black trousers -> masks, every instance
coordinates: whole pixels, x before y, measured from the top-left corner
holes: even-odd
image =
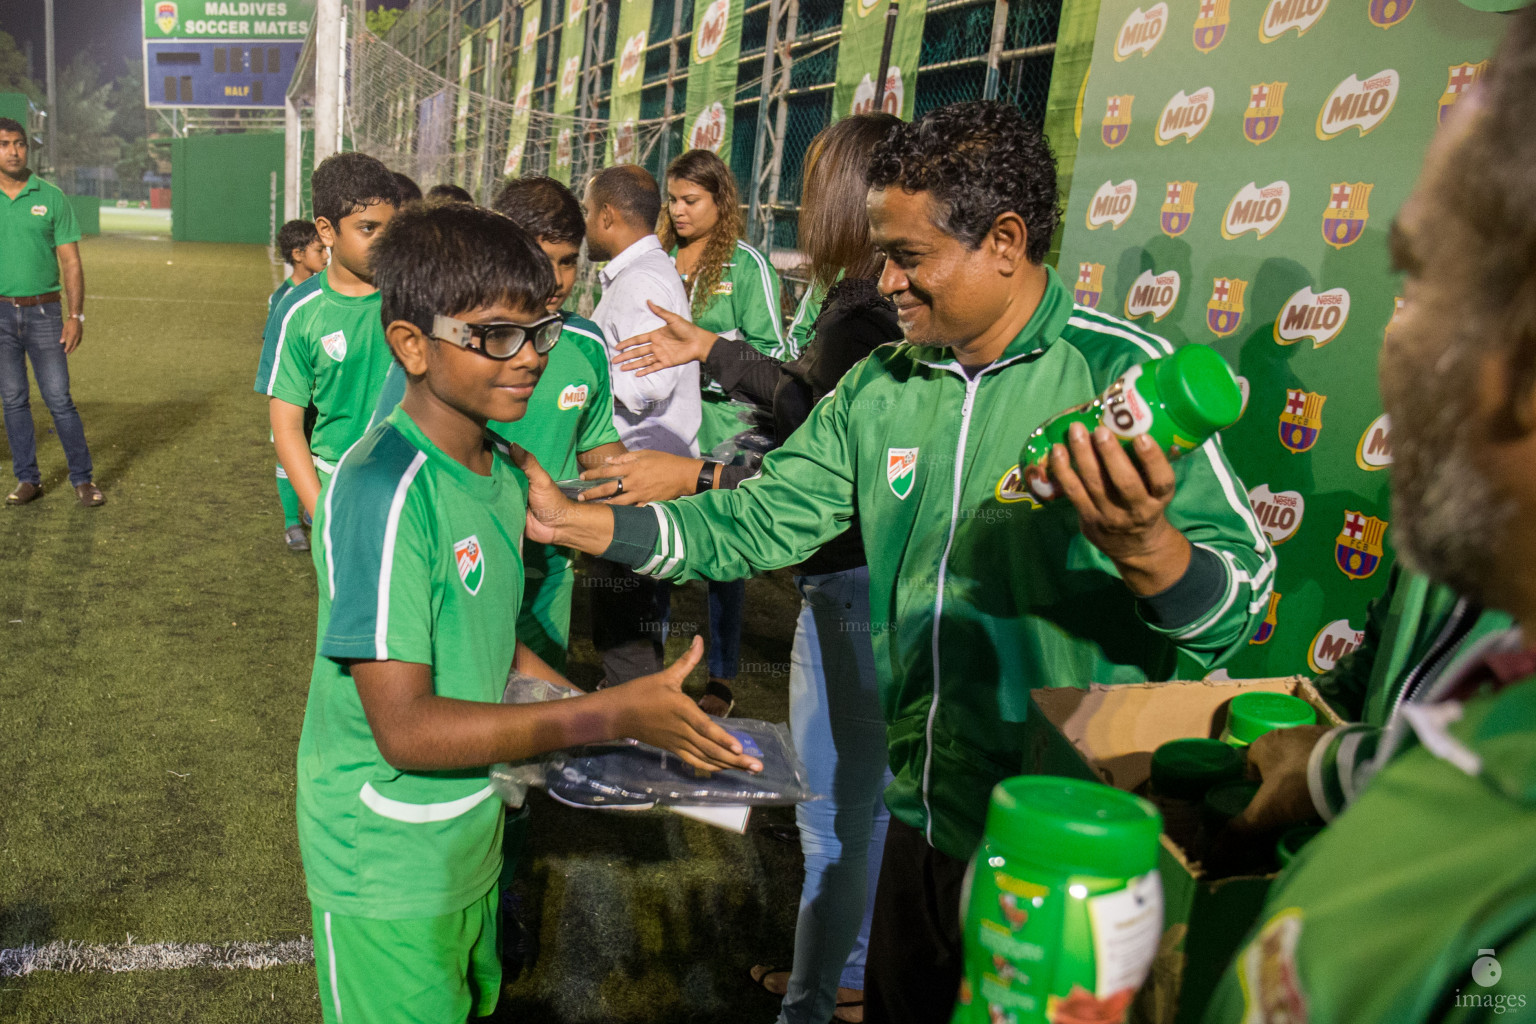
[[[927,843],[923,833],[891,817],[875,898],[865,976],[865,1024],[948,1024],[952,1016],[963,971],[961,887],[968,863],[941,853]]]
[[[601,657],[604,673],[603,685],[614,685],[660,671],[663,666],[663,624],[669,613],[672,584],[639,575],[623,565],[595,557],[587,567],[586,585],[591,588],[590,604],[593,644]]]

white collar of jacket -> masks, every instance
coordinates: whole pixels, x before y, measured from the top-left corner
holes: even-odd
[[[662,248],[656,234],[650,234],[633,243],[607,263],[599,275],[602,286],[606,289],[610,287],[615,278],[648,252],[661,252]]]

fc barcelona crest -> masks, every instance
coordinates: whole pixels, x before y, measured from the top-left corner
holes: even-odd
[[[1197,183],[1192,181],[1174,181],[1167,183],[1165,198],[1160,214],[1160,225],[1163,232],[1170,237],[1177,237],[1185,232],[1189,226],[1194,212],[1194,200]]]
[[[1248,283],[1243,280],[1219,277],[1214,280],[1212,296],[1207,305],[1207,323],[1212,332],[1222,337],[1229,336],[1237,330],[1244,312],[1243,296]]]
[[[1244,138],[1257,145],[1269,141],[1277,132],[1283,112],[1282,100],[1288,82],[1279,81],[1252,85],[1250,91],[1250,102],[1244,114],[1243,125]]]
[[[1372,24],[1384,29],[1392,27],[1403,21],[1414,7],[1415,0],[1371,0],[1368,9],[1368,16]]]
[[[1085,262],[1079,264],[1079,272],[1074,290],[1074,301],[1078,304],[1090,307],[1096,306],[1102,294],[1105,266],[1101,264]]]
[[[888,462],[887,469],[888,483],[893,494],[899,499],[904,500],[912,492],[915,481],[915,466],[919,448],[888,448],[887,457]]]
[[[1277,612],[1282,596],[1279,592],[1271,592],[1265,617],[1255,634],[1249,640],[1249,645],[1263,645],[1271,639],[1277,625]]]
[[[1349,183],[1335,183],[1331,185],[1329,202],[1322,219],[1322,233],[1326,243],[1337,249],[1351,245],[1361,237],[1369,216],[1368,199],[1375,185],[1362,182]]]
[[[478,593],[485,575],[485,563],[483,551],[476,535],[472,535],[455,543],[453,549],[456,567],[465,588],[472,596]]]
[[[1389,524],[1385,520],[1356,511],[1346,510],[1344,516],[1344,526],[1336,539],[1335,552],[1335,561],[1340,570],[1349,578],[1357,580],[1368,578],[1376,571],[1384,554],[1383,537]]]
[[[1200,52],[1209,53],[1219,46],[1225,36],[1230,19],[1230,0],[1201,0],[1193,30],[1193,45]]]
[[[1328,396],[1296,389],[1287,389],[1287,401],[1279,417],[1279,436],[1283,446],[1293,453],[1307,452],[1316,444],[1322,426],[1321,413]]]
[[[1487,70],[1489,62],[1485,60],[1476,64],[1468,63],[1453,65],[1448,68],[1448,80],[1446,88],[1438,102],[1437,120],[1442,124],[1450,110]]]
[[[1107,98],[1105,116],[1102,122],[1102,139],[1107,147],[1114,148],[1123,143],[1129,135],[1132,117],[1131,116],[1134,95],[1112,95]]]

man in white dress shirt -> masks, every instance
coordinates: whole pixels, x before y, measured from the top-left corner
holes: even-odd
[[[654,233],[662,199],[655,179],[640,166],[626,165],[606,169],[593,176],[585,194],[587,256],[594,262],[608,264],[601,271],[602,298],[593,314],[611,358],[618,342],[665,325],[648,307],[647,299],[667,309],[688,311],[689,299],[679,275]],[[594,558],[588,570],[593,641],[602,658],[606,686],[662,670],[662,642],[670,606],[671,584],[636,574],[616,563]],[[630,451],[655,450],[688,457],[698,457],[697,434],[701,419],[699,364],[689,363],[642,377],[614,367],[611,372],[614,423],[621,440]]]

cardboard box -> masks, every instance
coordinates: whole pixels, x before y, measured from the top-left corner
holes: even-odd
[[[1227,703],[1237,694],[1257,690],[1288,693],[1308,701],[1318,710],[1320,724],[1342,724],[1305,677],[1109,685],[1033,690],[1029,720],[1028,771],[1088,779],[1134,792],[1149,779],[1152,752],[1164,742],[1189,737],[1218,737],[1225,725]],[[1214,987],[1259,914],[1272,876],[1239,876],[1210,881],[1165,834],[1159,860],[1165,899],[1165,935],[1151,976],[1138,997],[1133,1019],[1151,1024],[1188,1024],[1199,1020]]]

